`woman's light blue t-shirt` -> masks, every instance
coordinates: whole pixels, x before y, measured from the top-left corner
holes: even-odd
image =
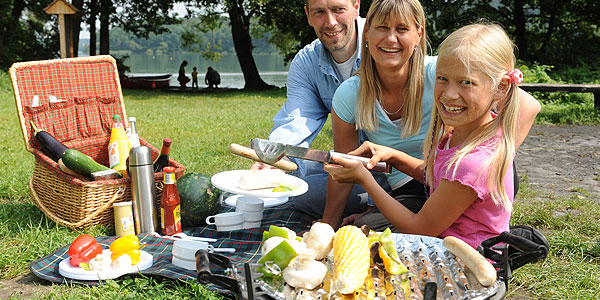
[[[417,158],[423,158],[423,143],[430,123],[433,101],[433,92],[435,81],[435,77],[437,57],[426,56],[424,62],[424,72],[425,78],[422,104],[422,118],[421,127],[419,131],[416,135],[404,138],[402,134],[403,129],[400,120],[391,121],[380,105],[376,100],[376,114],[378,121],[378,129],[375,131],[364,131],[369,141],[399,150]],[[348,123],[355,124],[356,122],[358,94],[360,79],[358,76],[353,76],[341,84],[335,92],[332,105],[335,112],[342,120]],[[392,173],[388,175],[388,182],[394,190],[412,179],[410,177],[394,168]]]

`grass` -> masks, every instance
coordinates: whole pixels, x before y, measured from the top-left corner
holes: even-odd
[[[154,145],[160,145],[163,137],[170,137],[173,141],[171,156],[186,166],[188,172],[198,172],[210,175],[226,170],[248,168],[252,161],[231,155],[226,148],[231,143],[247,144],[252,137],[266,137],[272,125],[272,117],[285,101],[285,92],[281,90],[262,92],[237,92],[203,95],[179,94],[124,90],[128,116],[136,116],[139,134]],[[548,258],[542,262],[525,266],[515,272],[510,284],[509,299],[597,299],[600,295],[600,226],[597,221],[600,211],[598,200],[583,189],[578,189],[579,196],[567,199],[555,197],[551,191],[531,190],[526,178],[521,178],[521,185],[511,223],[530,225],[541,230],[548,238],[552,246]],[[32,204],[27,185],[33,169],[33,156],[25,150],[12,93],[7,73],[0,72],[0,134],[1,165],[5,175],[0,183],[0,249],[0,280],[12,279],[29,273],[28,264],[69,243],[80,234],[87,233],[96,236],[113,234],[109,229],[98,227],[82,230],[72,230],[58,226],[48,219]],[[219,299],[219,295],[206,291],[200,284],[147,277],[126,276],[121,279],[96,287],[53,285],[33,297],[39,299],[103,299],[107,298],[192,299]],[[331,126],[329,121],[313,145],[316,149],[331,149]],[[586,105],[584,114],[590,118],[585,119],[588,124],[597,124],[598,120]],[[542,114],[552,110],[554,106],[544,105]],[[578,119],[577,114],[562,119]]]

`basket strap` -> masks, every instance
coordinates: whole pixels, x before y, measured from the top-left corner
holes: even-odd
[[[32,194],[32,197],[35,203],[40,209],[43,213],[47,215],[53,221],[60,225],[69,227],[74,228],[81,228],[83,224],[96,217],[107,209],[111,207],[114,202],[125,194],[126,187],[119,187],[111,199],[108,201],[101,207],[93,213],[80,221],[75,223],[66,221],[57,216],[44,206],[43,202],[39,198],[33,187],[33,176],[29,182],[29,187]]]

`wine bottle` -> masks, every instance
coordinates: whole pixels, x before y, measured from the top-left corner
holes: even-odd
[[[162,171],[164,167],[168,166],[169,162],[169,156],[170,148],[172,141],[168,138],[164,138],[163,143],[160,154],[154,162],[153,165],[155,174]]]

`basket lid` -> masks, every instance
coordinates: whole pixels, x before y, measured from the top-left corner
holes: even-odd
[[[60,59],[40,61],[22,62],[13,64],[9,70],[16,104],[26,148],[31,152],[35,148],[39,148],[35,141],[30,123],[30,120],[39,128],[44,130],[63,143],[73,141],[109,135],[110,129],[110,121],[115,114],[120,114],[123,120],[127,119],[115,58],[108,55]]]

